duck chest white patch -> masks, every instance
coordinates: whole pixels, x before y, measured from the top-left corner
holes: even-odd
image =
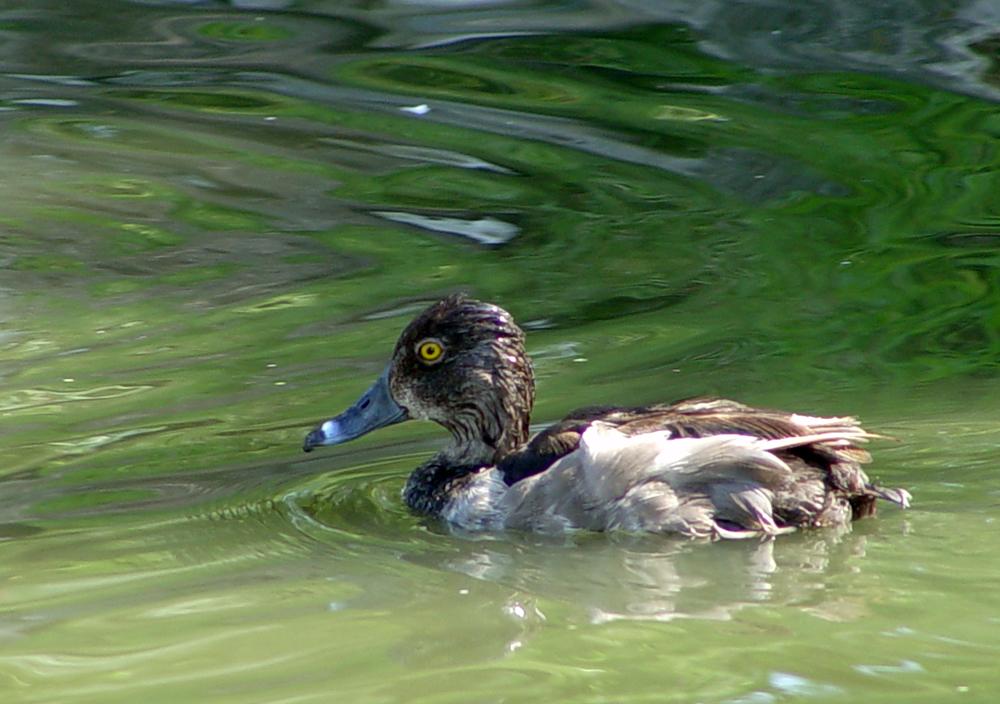
[[[456,527],[472,531],[487,531],[503,529],[503,516],[499,506],[501,500],[508,489],[499,471],[493,468],[489,468],[476,473],[448,502],[442,512],[442,518]]]

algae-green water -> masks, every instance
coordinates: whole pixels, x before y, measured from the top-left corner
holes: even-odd
[[[0,5],[0,701],[11,704],[148,702],[263,703],[521,702],[767,704],[787,702],[994,702],[1000,690],[995,669],[1000,646],[1000,471],[1000,114],[996,18],[977,3],[839,3],[439,3],[248,0],[219,3],[31,0]],[[537,424],[593,403],[637,404],[710,394],[811,414],[857,414],[874,433],[872,478],[913,493],[912,509],[886,508],[842,535],[806,531],[770,542],[695,544],[655,536],[458,536],[404,509],[399,493],[408,471],[443,442],[441,428],[412,422],[306,456],[299,450],[306,431],[348,405],[383,370],[400,329],[427,303],[458,290],[503,305],[524,325],[538,380]]]

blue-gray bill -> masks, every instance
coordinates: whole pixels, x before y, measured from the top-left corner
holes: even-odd
[[[319,446],[334,445],[354,439],[374,430],[409,419],[407,411],[393,400],[389,387],[387,369],[365,393],[348,409],[334,418],[325,421],[306,436],[303,447],[304,451],[309,452]]]

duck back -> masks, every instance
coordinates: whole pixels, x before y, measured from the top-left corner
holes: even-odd
[[[510,490],[504,498],[507,527],[546,532],[569,529],[675,532],[694,537],[744,537],[748,535],[774,534],[798,527],[846,526],[851,520],[872,513],[877,497],[908,506],[909,493],[872,485],[860,466],[871,458],[859,445],[870,437],[852,417],[819,418],[753,408],[724,399],[696,399],[674,404],[631,408],[595,407],[580,409],[532,438],[528,444],[505,457],[497,466]]]

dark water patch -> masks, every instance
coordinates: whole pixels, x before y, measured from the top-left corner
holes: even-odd
[[[944,247],[962,249],[980,250],[995,257],[1000,251],[1000,232],[981,231],[983,232],[955,232],[931,236],[931,240]]]
[[[682,302],[698,289],[694,285],[686,290],[681,290],[664,295],[646,298],[619,296],[600,301],[596,301],[575,312],[579,317],[567,319],[558,323],[563,326],[586,321],[607,320],[624,316],[655,311]]]
[[[0,540],[13,540],[22,539],[37,535],[45,531],[41,527],[26,523],[21,523],[12,522],[0,524]]]
[[[243,95],[218,91],[209,92],[203,91],[175,91],[167,92],[157,91],[119,90],[106,92],[107,97],[148,102],[152,101],[198,109],[214,109],[240,111],[274,109],[279,104],[259,96]]]
[[[200,26],[198,32],[203,35],[218,39],[240,41],[280,41],[290,39],[296,34],[288,28],[273,24],[236,22],[229,22],[221,21],[207,23]]]
[[[763,204],[792,198],[808,193],[830,198],[843,198],[850,195],[850,189],[843,184],[825,179],[799,164],[770,155],[743,149],[714,150],[706,156],[702,163],[692,169],[695,174],[720,191],[735,194],[751,202]]]
[[[552,65],[560,67],[577,67],[620,79],[626,77],[628,82],[640,88],[650,88],[667,82],[711,84],[731,81],[746,74],[736,65],[711,59],[697,49],[697,44],[703,37],[686,25],[646,25],[625,31],[596,34],[577,33],[570,36],[542,35],[481,41],[472,47],[460,46],[462,53],[471,52],[500,60],[525,63],[533,67]],[[653,76],[659,83],[654,85],[648,82]]]
[[[893,92],[884,90],[874,91],[870,90],[860,91],[853,97],[845,94],[844,86],[831,76],[823,77],[834,90],[825,90],[819,78],[799,77],[793,79],[779,79],[759,84],[747,83],[730,85],[717,92],[735,101],[744,101],[771,110],[778,111],[801,117],[829,120],[842,120],[870,116],[879,116],[894,113],[906,106],[891,101],[895,96]]]
[[[134,231],[126,231],[123,238],[113,231],[95,239],[89,227],[74,238],[60,237],[57,247],[74,255],[29,254],[22,248],[20,254],[0,280],[0,284],[26,291],[50,289],[54,286],[92,291],[98,304],[115,305],[144,298],[176,297],[198,306],[225,305],[257,299],[285,290],[296,284],[343,275],[363,270],[372,264],[365,258],[333,251],[314,239],[286,234],[229,233],[215,235],[211,240],[181,243],[152,233],[152,237],[136,237]],[[135,255],[125,253],[143,246],[154,237],[160,251]],[[53,243],[38,242],[32,248],[38,250],[50,249]],[[108,245],[122,254],[109,257]]]

